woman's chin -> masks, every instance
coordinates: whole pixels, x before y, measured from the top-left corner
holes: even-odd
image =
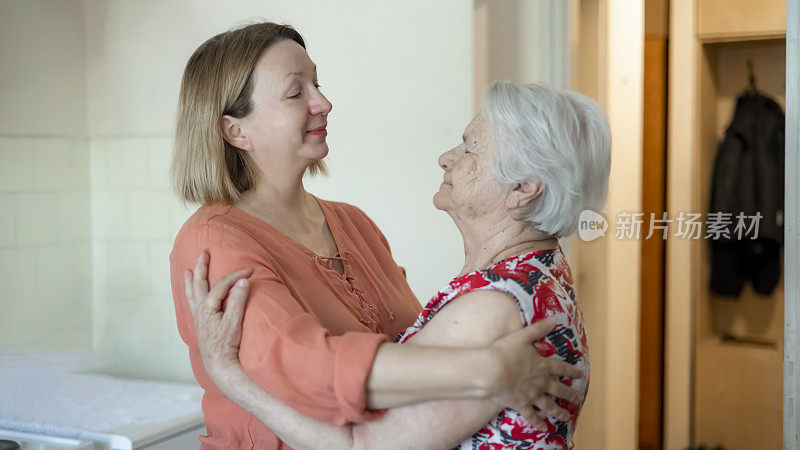
[[[445,211],[447,206],[446,203],[446,199],[442,192],[440,191],[439,191],[434,194],[432,199],[434,207],[439,210]]]
[[[302,156],[311,160],[321,160],[325,158],[329,153],[329,149],[327,143],[323,143],[313,147],[302,152]]]

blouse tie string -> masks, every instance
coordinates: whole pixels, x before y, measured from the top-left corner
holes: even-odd
[[[368,327],[368,328],[372,328],[372,321],[364,317],[364,311],[363,306],[356,304],[348,298],[341,298],[341,296],[337,296],[338,300],[347,308],[354,317],[358,318],[359,322]],[[326,281],[326,282],[335,293],[338,289],[331,280],[330,274],[326,273],[327,270],[333,270],[322,266],[327,263],[324,260],[329,258],[324,257],[320,257],[316,254],[312,256],[316,263],[314,264],[318,271]]]
[[[337,259],[343,262],[344,270],[344,274],[336,274],[340,279],[347,282],[348,290],[353,293],[358,300],[358,305],[348,295],[346,300],[340,298],[340,302],[342,302],[354,316],[359,318],[359,322],[376,332],[383,333],[383,328],[378,317],[373,308],[364,298],[364,292],[356,286],[350,281],[356,279],[350,273],[347,266],[348,264],[346,258],[342,252],[338,252],[334,256],[328,257],[323,257],[315,255],[313,257],[317,262],[316,266],[323,275],[329,285],[335,290],[329,274],[323,274],[325,270],[330,271],[334,271],[331,261]],[[325,268],[321,267],[325,263]]]
[[[344,251],[345,254],[352,255],[352,259],[360,266],[362,271],[367,277],[370,284],[377,294],[383,308],[389,317],[389,321],[395,320],[395,316],[394,313],[389,306],[381,290],[375,281],[373,276],[374,272],[364,262],[360,256],[356,253],[352,253],[348,251]]]

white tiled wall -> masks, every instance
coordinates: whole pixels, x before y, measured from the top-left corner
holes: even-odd
[[[89,159],[88,143],[85,138],[21,136],[0,135],[0,255],[0,284],[3,288],[2,309],[0,316],[0,350],[53,350],[86,348],[91,344],[91,269]]]
[[[2,0],[0,6],[0,91],[0,135],[22,135],[85,136],[87,129],[87,108],[85,27],[83,0]]]
[[[0,352],[45,351],[88,348],[91,344],[91,268],[89,150],[87,136],[87,110],[85,25],[82,0],[8,0],[0,3],[0,125],[0,312]]]
[[[177,332],[170,286],[168,257],[177,231],[194,209],[185,209],[170,191],[168,173],[172,142],[170,136],[121,137],[94,138],[90,141],[92,193],[92,240],[94,349],[103,357],[106,372],[141,377],[192,381],[187,351]]]

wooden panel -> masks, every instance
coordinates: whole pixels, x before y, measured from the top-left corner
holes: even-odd
[[[667,0],[645,0],[645,36],[666,38],[668,33],[669,1]]]
[[[715,41],[722,41],[734,39],[739,40],[780,37],[785,36],[786,26],[786,0],[697,0],[697,30],[698,38],[706,42]]]
[[[663,349],[664,305],[664,259],[665,243],[656,232],[652,238],[642,242],[642,284],[641,288],[642,298],[640,318],[641,322],[640,333],[639,439],[639,450],[660,450],[662,446]],[[644,51],[643,180],[643,211],[646,215],[642,230],[649,230],[649,217],[652,212],[658,220],[666,209],[665,195],[666,133],[666,39],[662,37],[646,37]]]

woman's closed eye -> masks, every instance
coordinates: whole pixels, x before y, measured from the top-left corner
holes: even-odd
[[[302,92],[302,90],[300,90],[295,94],[290,96],[287,98],[295,99],[299,98],[301,96]],[[318,89],[322,86],[318,84],[317,84],[313,85]]]

